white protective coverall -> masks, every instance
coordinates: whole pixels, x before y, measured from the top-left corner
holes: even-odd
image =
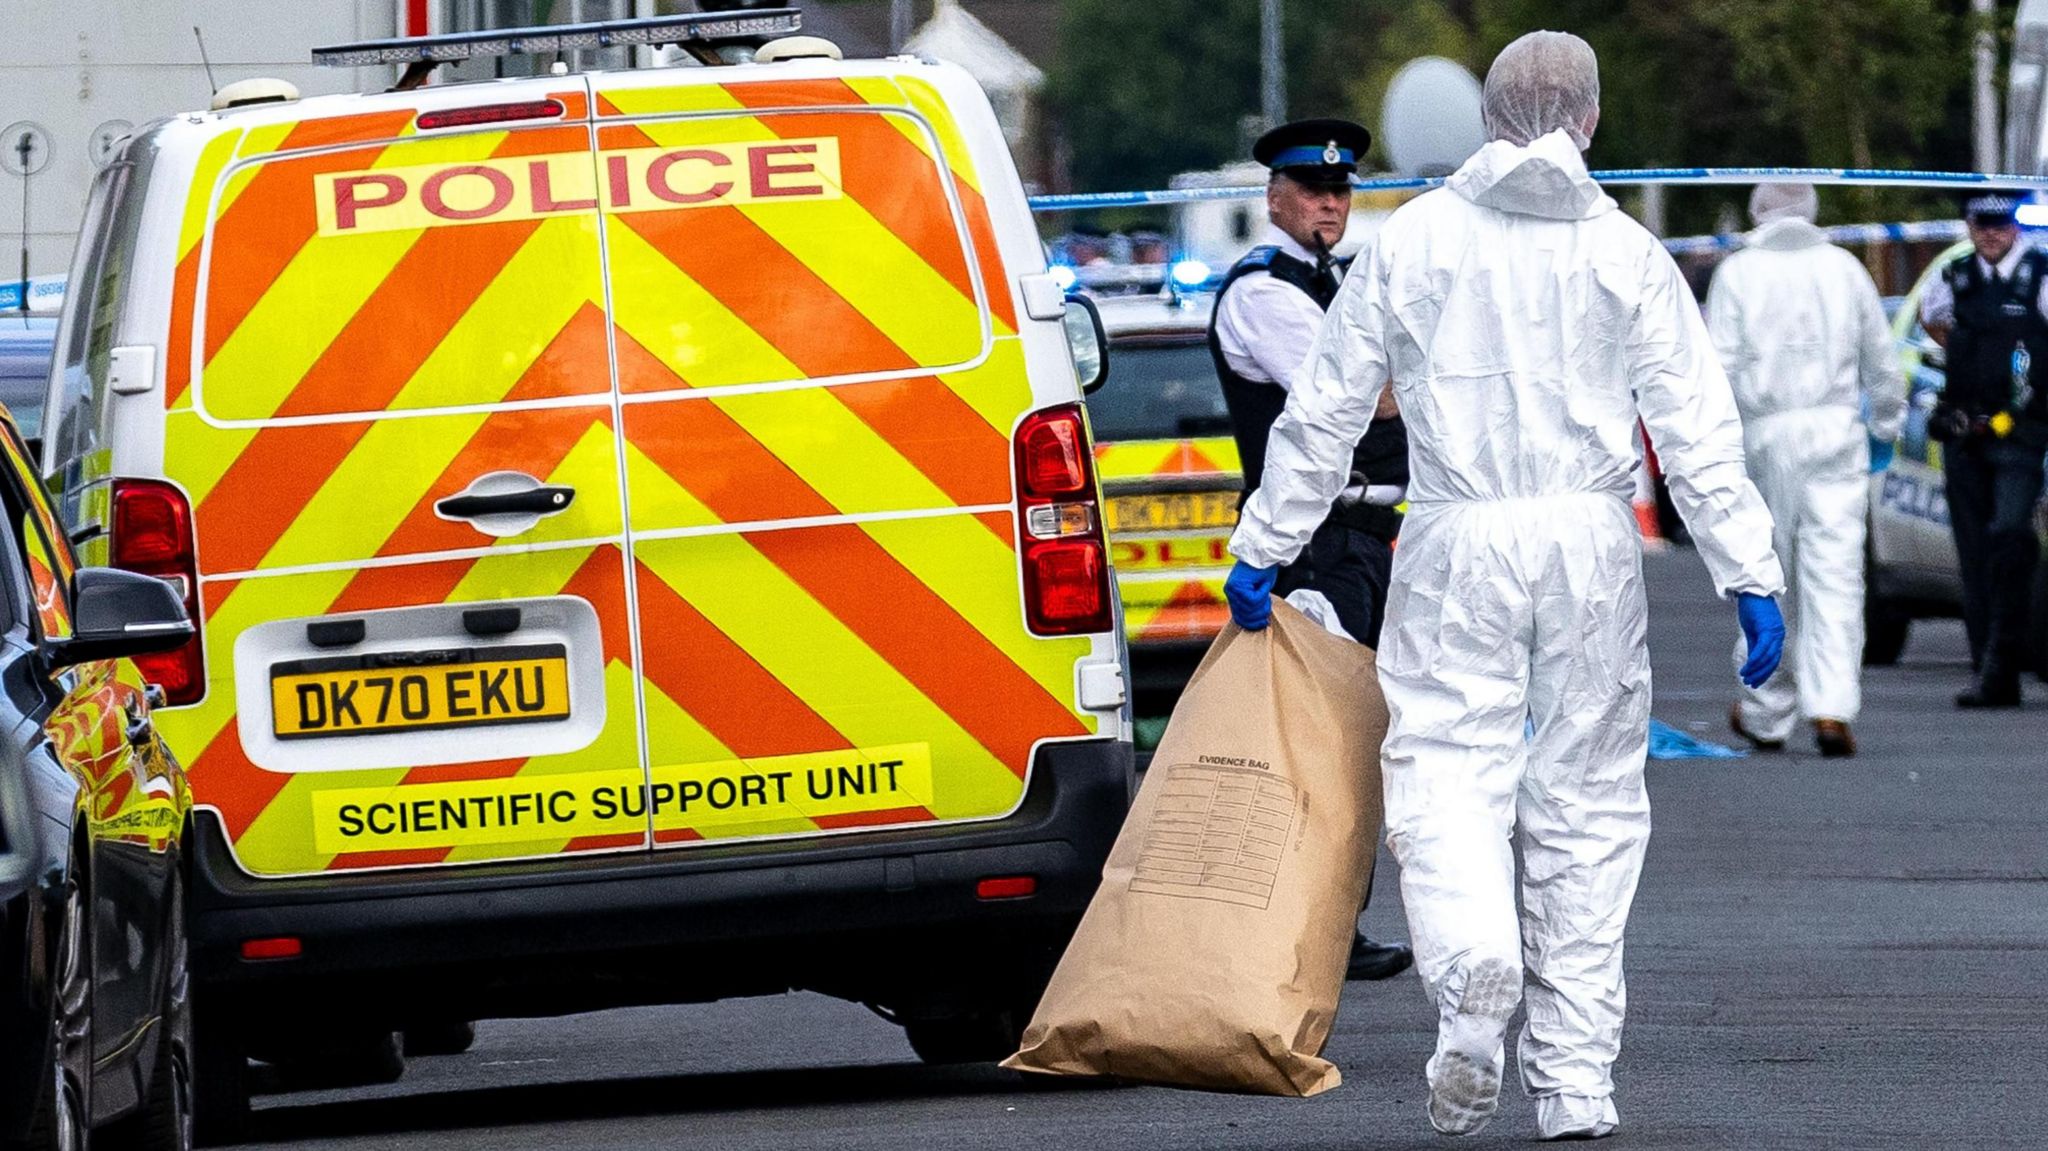
[[[1611,1073],[1624,1017],[1622,939],[1650,825],[1644,778],[1651,696],[1640,536],[1631,510],[1639,414],[1664,462],[1674,498],[1722,595],[1780,591],[1767,510],[1744,471],[1740,421],[1693,296],[1667,252],[1589,179],[1575,134],[1560,129],[1522,146],[1497,137],[1439,188],[1401,207],[1345,282],[1271,437],[1262,485],[1246,506],[1231,551],[1250,565],[1277,566],[1297,556],[1347,479],[1350,455],[1390,380],[1411,433],[1410,510],[1395,559],[1379,672],[1392,719],[1383,754],[1388,842],[1397,858],[1419,971],[1444,1020],[1430,1072],[1433,1106],[1447,1056],[1498,1087],[1506,1025],[1529,970],[1520,1064],[1545,1135],[1612,1131]],[[1519,935],[1511,833],[1525,852]],[[1470,1126],[1492,1114],[1491,1092]]]
[[[1774,518],[1774,547],[1786,568],[1789,658],[1761,689],[1743,688],[1739,706],[1743,727],[1758,739],[1783,742],[1801,717],[1854,722],[1860,709],[1860,665],[1864,639],[1864,551],[1869,484],[1869,438],[1896,440],[1906,416],[1905,389],[1881,299],[1867,271],[1851,254],[1828,243],[1813,222],[1813,189],[1764,185],[1754,200],[1760,225],[1715,274],[1708,300],[1708,325],[1735,393],[1745,432],[1749,470]],[[1746,644],[1737,636],[1736,667],[1746,659]]]

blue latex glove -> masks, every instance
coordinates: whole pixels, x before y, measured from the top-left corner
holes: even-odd
[[[1739,673],[1743,683],[1751,688],[1761,687],[1775,672],[1780,664],[1786,628],[1780,611],[1773,598],[1746,593],[1738,593],[1738,616],[1747,644],[1748,659]]]
[[[1225,582],[1224,587],[1233,620],[1242,628],[1253,631],[1264,629],[1269,625],[1271,614],[1271,594],[1277,579],[1278,569],[1274,567],[1258,567],[1241,560],[1235,564]]]

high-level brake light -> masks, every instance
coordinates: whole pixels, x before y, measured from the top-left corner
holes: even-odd
[[[566,110],[561,101],[544,100],[453,108],[421,113],[415,120],[416,128],[427,130],[529,120],[560,118]]]

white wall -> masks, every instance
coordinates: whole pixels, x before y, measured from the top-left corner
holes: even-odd
[[[0,58],[0,129],[24,119],[40,125],[52,139],[49,164],[30,180],[28,225],[31,275],[64,272],[69,263],[86,194],[96,171],[90,148],[96,130],[114,120],[140,126],[169,114],[206,107],[211,95],[191,28],[201,27],[216,78],[222,84],[257,75],[286,78],[308,95],[382,88],[392,82],[392,69],[324,69],[307,62],[314,46],[398,35],[403,0],[36,0],[8,4]],[[18,276],[23,180],[0,169],[0,281]],[[0,146],[12,147],[15,137],[9,133]]]

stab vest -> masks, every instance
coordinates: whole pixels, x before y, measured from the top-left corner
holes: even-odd
[[[2018,420],[2012,436],[2025,442],[2048,442],[2048,321],[2042,317],[2037,302],[2044,278],[2048,276],[2048,253],[2030,250],[2021,255],[2009,280],[1999,281],[1987,276],[1973,252],[1950,263],[1943,274],[1954,295],[1954,324],[1947,347],[1945,402],[1973,416],[1990,416],[2006,410]]]
[[[1326,313],[1335,298],[1336,283],[1319,279],[1314,265],[1288,255],[1271,245],[1255,248],[1232,268],[1219,288],[1208,331],[1208,343],[1232,421],[1241,460],[1245,498],[1258,488],[1263,474],[1269,432],[1285,406],[1287,391],[1277,384],[1247,379],[1232,369],[1222,351],[1216,321],[1225,298],[1240,279],[1260,270],[1308,295]],[[1352,469],[1368,478],[1370,483],[1405,485],[1408,481],[1408,443],[1404,422],[1398,417],[1373,421],[1354,451]]]

